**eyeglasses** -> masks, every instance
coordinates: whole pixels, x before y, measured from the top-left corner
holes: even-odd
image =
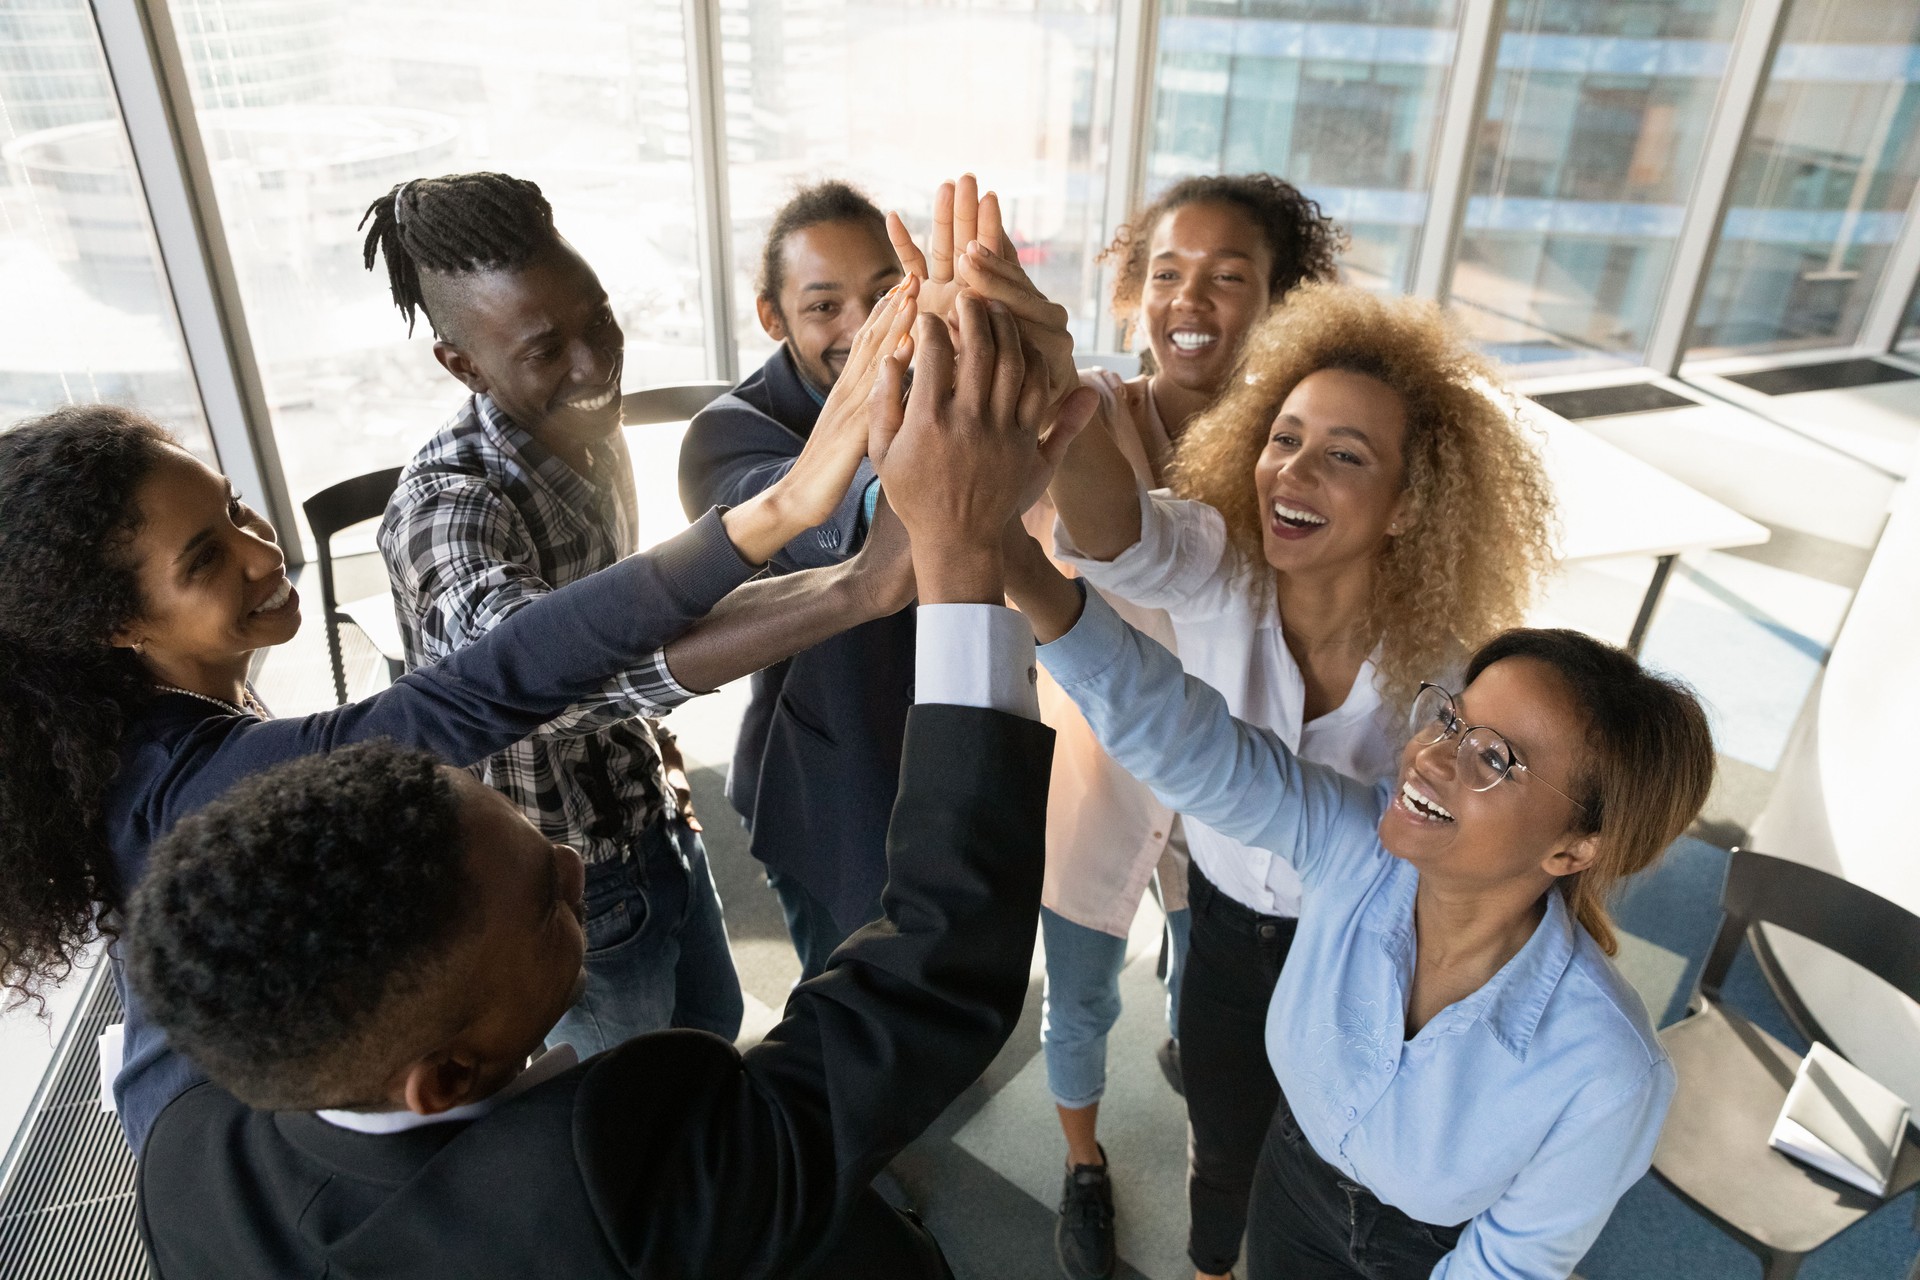
[[[1440,686],[1422,682],[1410,714],[1410,729],[1414,741],[1422,746],[1438,743],[1456,735],[1460,738],[1457,756],[1465,783],[1476,792],[1488,791],[1517,772],[1526,773],[1585,813],[1586,807],[1532,772],[1518,759],[1506,738],[1487,726],[1464,726],[1456,710],[1453,695]]]

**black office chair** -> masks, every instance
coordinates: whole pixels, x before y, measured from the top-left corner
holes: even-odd
[[[1920,1181],[1920,1148],[1910,1127],[1898,1154],[1887,1197],[1877,1197],[1790,1160],[1766,1144],[1799,1065],[1799,1055],[1721,1003],[1721,987],[1742,941],[1764,922],[1809,938],[1872,972],[1911,998],[1920,1000],[1920,917],[1846,880],[1797,862],[1737,849],[1732,854],[1723,901],[1723,920],[1695,989],[1690,1016],[1659,1033],[1676,1069],[1679,1084],[1653,1161],[1653,1173],[1705,1217],[1760,1258],[1766,1280],[1791,1280],[1807,1255]],[[1809,1040],[1822,1038],[1817,1027],[1797,1026]]]
[[[344,706],[348,698],[338,625],[349,621],[364,634],[387,663],[390,677],[396,679],[404,672],[404,651],[391,597],[387,592],[342,604],[337,601],[331,547],[333,535],[351,526],[382,517],[403,469],[395,467],[344,480],[313,495],[302,504],[318,548],[322,601],[334,686],[338,703]]]
[[[648,425],[688,420],[713,400],[731,389],[731,383],[716,381],[703,381],[652,387],[625,394],[622,398],[622,423],[627,426]]]

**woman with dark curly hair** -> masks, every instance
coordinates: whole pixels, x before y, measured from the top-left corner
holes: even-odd
[[[1423,680],[1446,680],[1472,646],[1518,620],[1549,554],[1550,497],[1540,463],[1496,385],[1493,372],[1435,306],[1326,283],[1307,283],[1251,331],[1224,395],[1185,429],[1169,469],[1173,493],[1151,493],[1129,460],[1125,437],[1085,432],[1052,484],[1059,515],[1055,553],[1111,597],[1167,612],[1186,668],[1221,690],[1234,714],[1277,733],[1304,757],[1370,783],[1392,770],[1406,708]],[[1255,1161],[1278,1091],[1262,1039],[1268,1002],[1297,924],[1300,884],[1289,866],[1189,821],[1190,944],[1179,1011],[1179,1039],[1190,1120],[1190,1254],[1200,1276],[1227,1275],[1237,1257]]]
[[[293,638],[302,617],[273,527],[238,498],[225,480],[142,415],[107,405],[64,407],[0,435],[0,978],[11,1004],[36,1002],[103,933],[110,937],[154,841],[239,779],[289,758],[383,736],[465,766],[506,747],[577,704],[632,703],[634,715],[666,709],[863,619],[894,613],[912,593],[902,537],[884,537],[865,563],[748,586],[695,631],[687,631],[789,541],[827,516],[866,450],[864,393],[872,378],[855,376],[808,443],[814,459],[756,500],[705,516],[684,534],[531,602],[474,645],[364,701],[310,717],[272,720],[246,681],[254,653]],[[112,1085],[121,1122],[136,1153],[155,1115],[203,1075],[167,1045],[122,981],[115,948],[115,975],[127,1006],[124,1065]],[[880,306],[853,358],[864,370],[899,339],[915,308]]]

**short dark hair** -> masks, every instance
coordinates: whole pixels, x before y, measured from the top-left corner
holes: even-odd
[[[469,898],[455,791],[431,755],[382,740],[288,762],[240,783],[214,804],[182,821],[153,851],[148,872],[131,897],[127,923],[127,968],[134,989],[175,1045],[233,1094],[256,1108],[288,1109],[365,1103],[369,1050],[391,1050],[399,1023],[419,1024],[413,999],[436,974],[434,963],[463,926]]]
[[[535,183],[500,173],[480,172],[411,180],[396,186],[370,204],[359,225],[369,227],[363,248],[364,266],[371,271],[377,256],[384,253],[392,296],[412,332],[416,311],[424,311],[436,333],[447,337],[446,318],[431,315],[421,288],[421,271],[452,275],[521,267],[558,241],[550,206]]]
[[[1148,252],[1154,229],[1167,213],[1194,203],[1221,203],[1240,208],[1261,231],[1273,256],[1269,284],[1270,302],[1277,303],[1299,283],[1337,279],[1336,257],[1346,243],[1346,234],[1314,201],[1285,180],[1268,173],[1193,176],[1177,182],[1115,230],[1114,240],[1099,258],[1115,267],[1111,306],[1114,316],[1129,322],[1139,307],[1146,274]]]
[[[1593,864],[1560,882],[1573,914],[1609,955],[1618,949],[1606,902],[1618,883],[1655,865],[1663,851],[1690,825],[1708,799],[1716,764],[1710,726],[1696,695],[1680,681],[1650,672],[1626,651],[1574,630],[1519,628],[1500,633],[1473,654],[1464,673],[1469,684],[1494,663],[1513,658],[1529,658],[1551,667],[1588,720],[1586,745],[1590,754],[1569,795],[1584,808],[1584,831],[1598,834],[1600,848]]]
[[[839,222],[853,222],[867,226],[883,243],[890,246],[884,213],[863,192],[842,180],[826,180],[797,190],[775,214],[767,234],[756,288],[758,296],[778,306],[779,293],[784,284],[784,249],[786,240],[795,233],[813,226]]]

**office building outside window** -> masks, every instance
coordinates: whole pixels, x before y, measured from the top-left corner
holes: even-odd
[[[363,270],[359,223],[366,206],[397,183],[413,178],[488,168],[537,181],[554,208],[557,226],[598,272],[626,332],[626,388],[705,377],[681,6],[677,0],[558,0],[532,7],[515,0],[473,0],[454,11],[428,0],[346,3],[341,0],[173,0],[172,12],[268,398],[288,488],[296,502],[341,479],[405,461],[454,409],[464,393],[435,362],[424,319],[411,339],[391,302],[384,269]]]
[[[1039,287],[1070,310],[1074,331],[1084,343],[1092,336],[1097,275],[1093,259],[1106,242],[1102,219],[1117,18],[1112,0],[721,0],[720,17],[734,261],[735,330],[744,374],[773,351],[753,312],[755,278],[770,218],[797,187],[833,177],[853,182],[881,206],[899,210],[919,237],[927,230],[931,194],[938,182],[969,170],[998,192],[1022,258]]]
[[[1512,364],[1568,371],[1583,365],[1639,364],[1673,253],[1741,8],[1740,0],[1665,0],[1623,6],[1573,0],[1509,0],[1487,109],[1478,134],[1468,208],[1450,293],[1457,314],[1490,351]]]
[[[1730,207],[1716,247],[1692,337],[1692,356],[1845,345],[1854,342],[1920,177],[1920,0],[1794,0],[1756,121],[1736,168]]]
[[[1297,184],[1352,234],[1343,266],[1353,282],[1389,291],[1408,288],[1426,211],[1434,145],[1456,48],[1459,5],[1447,0],[1167,0],[1159,26],[1155,105],[1147,181],[1150,196],[1187,174],[1268,171]]]
[[[0,272],[9,304],[0,310],[0,429],[65,403],[110,402],[140,409],[158,420],[208,462],[214,457],[110,78],[85,0],[51,0],[37,5],[0,7]]]

